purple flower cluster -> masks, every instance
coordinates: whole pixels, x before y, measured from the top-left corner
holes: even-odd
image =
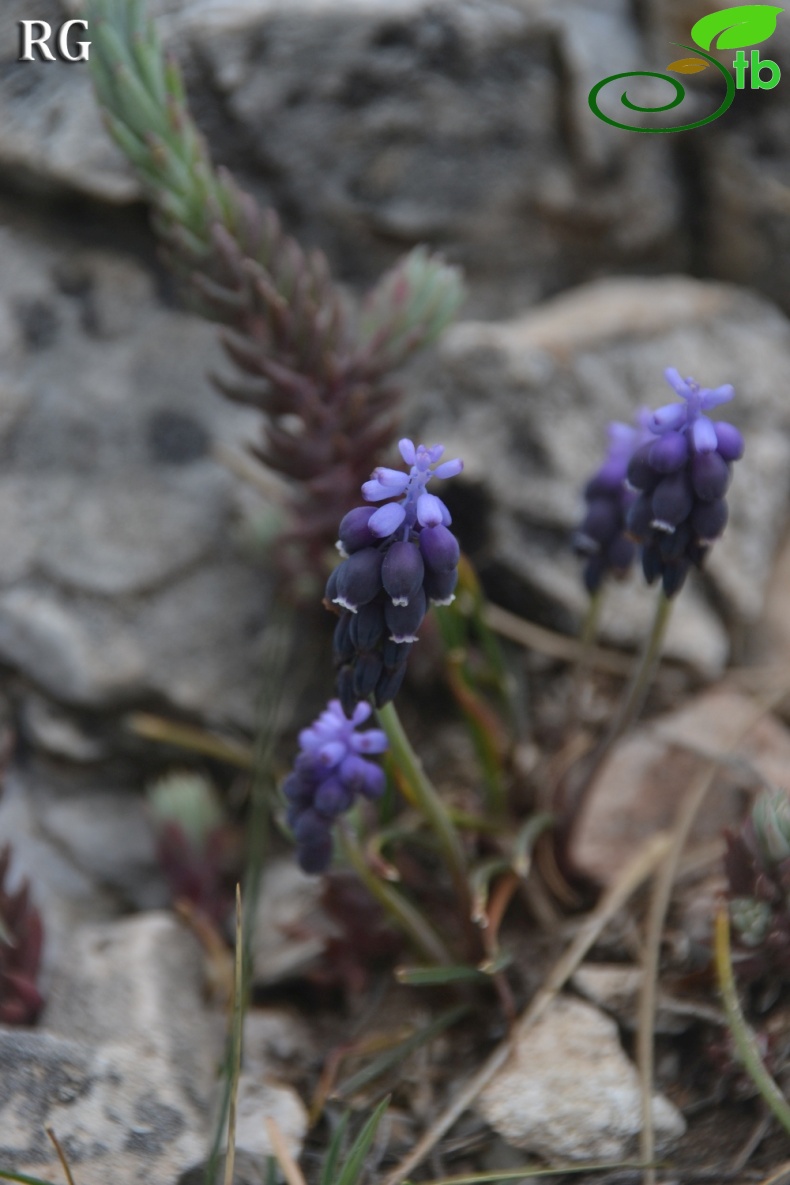
[[[340,523],[338,547],[345,558],[330,576],[324,598],[341,609],[333,643],[338,695],[346,713],[351,716],[355,704],[372,696],[379,708],[394,698],[402,683],[409,653],[429,604],[450,604],[458,578],[459,545],[449,528],[452,519],[443,501],[425,489],[431,478],[449,478],[460,473],[464,465],[459,459],[440,463],[443,446],[426,447],[404,438],[398,443],[402,458],[410,468],[409,473],[379,466],[361,489],[367,501],[384,505],[356,507]]]
[[[577,553],[586,558],[583,574],[584,584],[591,595],[598,591],[606,575],[624,576],[630,568],[636,553],[636,545],[626,532],[626,515],[637,494],[627,486],[625,479],[629,462],[635,450],[645,438],[645,430],[614,421],[608,426],[609,450],[604,464],[588,482],[584,491],[586,506],[585,518],[573,537],[573,546]]]
[[[326,870],[332,859],[331,830],[334,820],[352,806],[358,795],[371,799],[378,799],[385,790],[386,780],[382,767],[362,756],[380,754],[388,748],[388,741],[383,731],[374,728],[360,733],[355,730],[369,718],[372,710],[369,704],[359,702],[348,720],[338,700],[332,700],[312,725],[299,734],[300,752],[281,789],[288,803],[287,820],[295,838],[299,865],[306,873],[317,874]]]
[[[692,565],[700,567],[711,544],[723,531],[729,514],[724,496],[731,478],[731,463],[742,456],[745,444],[739,431],[727,421],[712,421],[703,413],[733,398],[734,390],[729,384],[713,389],[702,388],[692,379],[683,379],[675,368],[665,370],[666,380],[684,402],[660,407],[649,420],[650,439],[635,449],[627,468],[627,481],[638,493],[627,513],[626,524],[630,535],[643,545],[642,565],[649,584],[660,578],[666,595],[670,597],[679,592]]]

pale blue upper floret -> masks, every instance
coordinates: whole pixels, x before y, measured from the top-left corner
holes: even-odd
[[[411,466],[409,473],[384,467],[375,469],[370,480],[362,485],[362,494],[368,502],[376,502],[402,496],[398,502],[391,502],[374,512],[368,523],[370,531],[378,538],[386,538],[404,525],[408,531],[416,527],[428,527],[442,524],[446,526],[453,520],[442,499],[426,491],[427,484],[434,477],[442,479],[455,476],[463,470],[463,463],[459,458],[438,464],[445,448],[439,444],[428,448],[405,438],[399,441],[399,450],[404,461]]]
[[[681,432],[687,429],[695,451],[699,453],[713,452],[717,447],[717,436],[713,423],[702,413],[731,400],[735,393],[732,384],[726,384],[714,389],[702,388],[691,378],[683,379],[676,368],[667,368],[664,373],[665,379],[685,403],[666,405],[654,412],[650,427],[653,432],[660,435],[670,432]]]
[[[369,703],[363,702],[357,703],[350,720],[345,715],[339,700],[333,699],[310,727],[302,730],[298,738],[301,751],[312,756],[317,766],[328,770],[334,768],[349,754],[377,754],[386,751],[388,744],[386,734],[380,729],[370,729],[360,734],[354,730],[371,716],[372,709]]]

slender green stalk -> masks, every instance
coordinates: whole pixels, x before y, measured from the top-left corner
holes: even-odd
[[[578,661],[573,672],[571,692],[572,716],[578,716],[582,691],[591,663],[593,647],[597,637],[603,604],[603,595],[604,589],[602,585],[589,599],[580,634],[580,639],[581,650]]]
[[[730,936],[729,917],[726,907],[722,906],[717,914],[715,936],[715,951],[718,982],[724,1008],[731,1034],[741,1061],[765,1102],[786,1132],[790,1134],[790,1106],[774,1080],[765,1067],[754,1034],[748,1025],[742,1012],[734,980],[730,955]]]
[[[224,1181],[224,1185],[232,1185],[234,1175],[237,1102],[240,1071],[244,1013],[243,934],[241,889],[237,883],[236,890],[236,924],[235,945],[234,990],[232,1025],[232,1046],[229,1109]]]
[[[640,714],[661,656],[661,650],[669,621],[673,602],[662,590],[658,598],[652,627],[640,659],[619,707],[606,734],[594,752],[584,771],[581,783],[572,790],[562,807],[564,849],[567,850],[571,832],[580,814],[584,800],[615,744]]]
[[[341,852],[365,886],[399,928],[408,936],[415,948],[429,963],[451,964],[455,961],[443,941],[430,924],[400,893],[378,877],[369,866],[355,838],[348,827],[342,826],[336,830]]]
[[[425,773],[421,761],[413,749],[404,730],[394,704],[390,703],[377,711],[377,718],[388,738],[394,761],[409,783],[413,793],[415,802],[434,831],[452,879],[466,919],[471,918],[471,900],[466,859],[460,839],[447,810],[438,793]]]

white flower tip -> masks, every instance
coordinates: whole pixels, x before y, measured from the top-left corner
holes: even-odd
[[[356,614],[358,610],[358,606],[350,604],[344,597],[340,596],[334,598],[332,603],[338,605],[352,613]]]

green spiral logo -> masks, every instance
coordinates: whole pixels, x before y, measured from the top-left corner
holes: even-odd
[[[709,124],[724,114],[733,102],[735,95],[735,83],[727,68],[716,59],[700,50],[697,46],[680,45],[680,48],[687,49],[704,58],[722,74],[726,85],[725,97],[719,107],[711,114],[697,121],[671,127],[647,128],[616,121],[603,113],[598,105],[598,96],[603,87],[618,80],[640,77],[645,77],[661,79],[671,84],[675,91],[675,96],[671,101],[661,106],[651,107],[640,106],[630,101],[626,90],[621,94],[620,101],[622,105],[632,111],[644,113],[658,113],[671,110],[680,105],[685,97],[685,89],[679,81],[668,75],[652,71],[631,71],[612,75],[598,82],[591,90],[588,97],[588,103],[592,111],[599,119],[619,129],[643,133],[660,134],[687,131]]]

